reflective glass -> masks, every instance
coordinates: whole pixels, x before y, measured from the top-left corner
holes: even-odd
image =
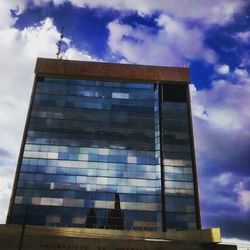
[[[164,182],[165,207],[167,228],[181,229],[186,228],[193,228],[195,224],[194,195],[193,177],[187,107],[186,103],[163,101],[159,99],[159,86],[151,83],[132,83],[76,79],[65,79],[45,77],[37,83],[34,100],[29,121],[17,188],[13,213],[13,222],[20,222],[27,205],[31,207],[30,224],[48,225],[116,229],[162,231],[162,210],[161,177]],[[167,219],[170,213],[173,219]],[[162,178],[161,169],[164,174]]]

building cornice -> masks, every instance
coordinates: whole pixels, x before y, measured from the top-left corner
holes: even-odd
[[[189,83],[189,68],[175,67],[151,66],[142,65],[124,64],[120,64],[100,62],[79,61],[71,60],[52,59],[44,58],[38,58],[36,64],[35,73],[39,76],[45,76],[58,77],[56,76],[71,78],[69,77],[88,78],[94,79],[96,78],[100,79],[101,78],[111,80],[135,81],[153,82],[154,83],[158,82],[161,83],[167,82],[187,84]]]

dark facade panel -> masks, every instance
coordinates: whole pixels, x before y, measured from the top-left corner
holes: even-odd
[[[172,84],[168,83],[164,85],[163,86],[163,91],[162,95],[163,101],[176,102],[187,102],[187,92],[186,90],[187,86],[182,84]]]

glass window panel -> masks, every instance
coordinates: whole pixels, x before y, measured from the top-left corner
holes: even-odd
[[[76,183],[86,183],[87,177],[85,176],[77,176],[76,179]]]
[[[48,154],[48,158],[51,159],[58,159],[58,153],[54,152],[49,152]]]
[[[129,99],[129,94],[127,93],[123,93],[113,92],[112,94],[112,98],[128,99]]]

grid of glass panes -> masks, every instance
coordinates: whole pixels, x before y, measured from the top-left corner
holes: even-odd
[[[163,158],[164,169],[165,189],[165,200],[166,222],[166,229],[192,229],[197,228],[196,223],[195,211],[194,188],[192,168],[191,151],[190,143],[189,126],[187,104],[184,102],[171,102],[167,101],[162,103],[161,107],[162,111],[162,118]]]
[[[155,131],[155,151],[156,165],[157,179],[156,177],[157,194],[161,195],[162,198],[162,190],[161,185],[162,187],[161,174],[161,155],[160,150],[161,152],[160,135],[160,127],[159,120],[160,122],[159,109],[159,85],[155,85],[155,98],[154,113]],[[158,223],[162,225],[162,211],[160,215],[160,212],[157,218],[158,220]],[[162,210],[162,200],[161,202],[161,212]]]
[[[139,84],[85,80],[50,78],[39,78],[37,83],[23,156],[15,199],[15,203],[11,219],[12,223],[21,223],[25,217],[29,224],[84,227],[115,228],[114,221],[111,226],[112,216],[120,209],[118,220],[123,229],[144,230],[161,230],[161,208],[159,188],[159,167],[156,163],[155,150],[154,95],[154,84]],[[24,215],[28,208],[28,216]],[[115,205],[119,202],[119,206]]]

